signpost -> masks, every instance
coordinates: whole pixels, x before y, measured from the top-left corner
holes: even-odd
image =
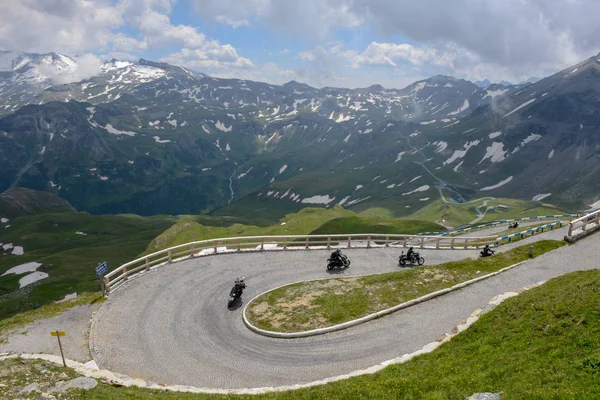
[[[59,330],[51,332],[51,336],[55,336],[57,337],[60,350],[64,367],[66,367],[67,366],[65,360],[61,342],[60,339],[61,336],[65,336],[65,332],[63,331],[57,331]]]
[[[102,294],[105,295],[105,289],[103,277],[108,271],[108,269],[107,262],[105,261],[97,266],[95,269],[96,273],[96,277],[100,279]]]

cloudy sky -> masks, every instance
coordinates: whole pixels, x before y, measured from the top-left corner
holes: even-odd
[[[97,59],[115,58],[132,60],[140,57],[172,63],[217,76],[259,80],[279,84],[293,79],[317,86],[362,87],[377,83],[389,88],[399,88],[430,75],[445,74],[476,81],[481,79],[519,81],[532,76],[543,77],[600,52],[600,1],[596,0],[169,0],[3,0],[0,15],[0,50],[8,50],[43,53],[52,51],[80,57],[91,65]]]

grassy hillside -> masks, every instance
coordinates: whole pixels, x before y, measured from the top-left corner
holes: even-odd
[[[287,215],[278,222],[268,226],[247,225],[238,223],[227,226],[205,226],[193,220],[184,220],[179,222],[154,239],[148,247],[145,253],[150,253],[158,250],[193,241],[224,237],[263,235],[283,235],[308,234],[316,229],[324,223],[333,219],[342,217],[355,216],[356,214],[335,205],[332,209],[318,208],[305,208],[296,213]]]
[[[415,219],[435,222],[454,227],[470,223],[476,219],[478,215],[475,208],[480,206],[480,211],[482,212],[489,208],[493,207],[493,209],[488,209],[484,217],[477,223],[483,223],[497,220],[528,216],[562,214],[566,212],[552,205],[538,202],[501,198],[497,199],[483,199],[472,203],[464,204],[451,204],[438,200],[429,204],[411,215],[410,218]],[[500,208],[499,205],[503,205],[507,208]],[[483,202],[487,202],[486,206]]]
[[[0,243],[10,243],[23,247],[25,255],[13,255],[8,252],[0,252],[0,275],[12,267],[23,263],[35,261],[44,264],[37,270],[50,274],[47,278],[20,289],[18,281],[25,275],[12,275],[0,276],[0,320],[21,312],[37,308],[42,305],[62,298],[68,293],[98,291],[100,287],[95,277],[95,266],[104,260],[112,268],[135,257],[143,251],[151,240],[174,223],[177,219],[165,216],[143,217],[132,215],[117,215],[93,216],[86,213],[59,213],[27,216],[11,220],[9,229],[0,229]]]
[[[436,231],[443,231],[444,227],[432,222],[425,221],[392,219],[388,218],[366,217],[354,215],[352,216],[336,218],[325,223],[318,228],[312,231],[311,234],[333,234],[356,233],[372,233],[395,234],[405,233],[412,234],[421,232]]]

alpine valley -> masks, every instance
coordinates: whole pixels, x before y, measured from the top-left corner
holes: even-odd
[[[471,82],[446,76],[435,76],[401,89],[387,89],[376,85],[361,89],[315,88],[293,81],[280,86],[238,79],[220,79],[172,65],[142,60],[131,62],[113,60],[105,63],[97,74],[85,80],[66,83],[78,68],[76,61],[64,55],[0,52],[0,192],[19,187],[51,192],[70,203],[75,209],[96,214],[134,213],[139,215],[212,213],[218,215],[258,216],[273,220],[307,206],[331,207],[336,204],[355,211],[376,207],[388,208],[396,217],[407,215],[433,201],[463,202],[482,197],[504,197],[547,202],[572,210],[587,210],[600,196],[600,56],[592,57],[579,64],[538,81],[509,87],[496,84],[480,87]]]

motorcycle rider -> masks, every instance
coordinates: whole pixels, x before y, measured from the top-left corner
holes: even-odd
[[[490,249],[489,244],[486,244],[483,249],[481,253],[481,255],[485,257],[488,256],[490,256],[495,252]]]
[[[244,277],[240,277],[235,280],[234,292],[238,295],[238,298],[242,293],[244,288],[245,290],[246,286],[246,285],[244,281],[245,278]]]
[[[341,264],[342,260],[341,259],[341,250],[339,249],[337,249],[333,252],[332,252],[330,257],[331,261],[337,263],[337,264]]]
[[[415,253],[413,249],[413,247],[410,247],[407,252],[407,258],[410,259],[411,263],[414,263],[415,261]]]

